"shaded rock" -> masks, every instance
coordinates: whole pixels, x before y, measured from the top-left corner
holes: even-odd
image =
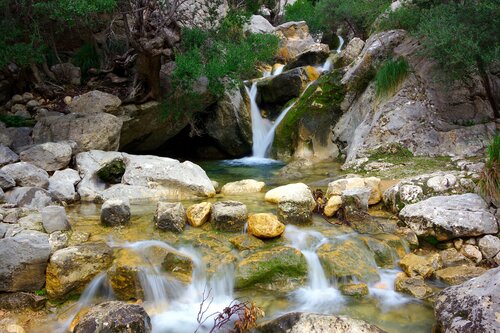
[[[365,42],[356,36],[355,38],[351,39],[345,48],[341,51],[339,63],[340,67],[346,66],[352,63],[360,54],[363,49]]]
[[[433,236],[441,241],[461,237],[480,236],[486,234],[494,234],[498,232],[498,226],[494,215],[489,212],[487,203],[478,195],[469,193],[469,194],[446,196],[439,196],[430,198],[415,204],[407,205],[400,213],[401,220],[414,231],[419,236]]]
[[[209,220],[212,204],[208,202],[201,202],[203,203],[196,204],[191,206],[186,210],[187,220],[190,225],[194,227],[199,227]]]
[[[281,289],[294,284],[301,283],[307,275],[307,264],[305,258],[299,250],[288,247],[279,246],[269,250],[261,251],[255,253],[247,257],[239,262],[236,269],[235,284],[236,288],[259,287],[266,289],[276,287]]]
[[[478,247],[474,245],[467,244],[462,247],[461,252],[462,254],[473,261],[473,262],[478,263],[482,260],[482,254]]]
[[[162,202],[158,202],[154,218],[155,226],[159,229],[165,231],[170,231],[179,233],[183,231],[186,223],[186,212],[181,202],[176,203]]]
[[[17,187],[10,191],[6,195],[6,202],[17,206],[18,207],[22,207],[36,209],[40,209],[50,205],[54,205],[59,203],[58,199],[49,192],[41,188],[33,187]]]
[[[123,333],[127,332],[142,333],[150,333],[152,329],[150,318],[142,306],[135,304],[129,304],[117,301],[110,301],[92,307],[78,322],[74,329],[73,333]]]
[[[435,254],[424,257],[425,256],[419,256],[412,253],[409,253],[400,260],[399,265],[403,269],[407,276],[412,277],[417,276],[421,276],[424,278],[428,278],[432,276],[436,270],[440,269],[441,267],[439,254]]]
[[[118,109],[121,104],[121,100],[117,96],[107,93],[96,90],[93,90],[82,95],[74,97],[70,106],[72,112],[79,113],[96,113],[107,112],[112,113]]]
[[[131,214],[129,202],[125,200],[113,199],[104,202],[101,208],[101,212],[100,219],[102,224],[106,226],[112,227],[126,225],[130,223]]]
[[[125,172],[126,166],[122,158],[116,158],[106,164],[96,172],[97,176],[103,181],[110,184],[117,184],[121,183],[123,176]]]
[[[495,257],[500,251],[500,240],[498,237],[491,235],[486,235],[480,239],[478,244],[481,251],[483,255],[486,259],[491,259]]]
[[[264,238],[262,239],[270,238],[274,238],[279,236],[283,233],[285,229],[285,225],[281,223],[275,215],[267,213],[261,213],[259,214],[253,214],[249,216],[248,221],[248,232],[258,238]]]
[[[64,207],[60,206],[47,206],[40,210],[42,218],[42,223],[44,228],[46,232],[50,234],[56,231],[67,231],[71,229],[66,212]]]
[[[311,79],[306,68],[300,67],[282,73],[278,75],[266,78],[260,79],[257,82],[258,93],[257,97],[257,101],[264,104],[273,105],[277,104],[280,105],[284,105],[293,98],[299,97],[301,93]]]
[[[79,67],[77,67],[70,63],[61,63],[51,66],[51,70],[55,75],[57,80],[63,83],[75,85],[81,85],[81,71]]]
[[[229,240],[237,249],[241,251],[258,249],[258,248],[262,247],[265,243],[265,242],[251,235],[246,234],[242,234],[231,238]]]
[[[116,151],[119,147],[120,137],[120,133],[122,125],[122,120],[110,114],[104,113],[94,113],[90,114],[82,113],[74,113],[65,115],[41,117],[33,129],[33,139],[35,143],[55,142],[67,140],[71,140],[77,143],[77,147],[74,152],[77,153],[97,149],[109,151]]]
[[[67,168],[69,169],[60,170],[56,171],[49,179],[49,185],[48,189],[50,193],[60,200],[69,203],[71,203],[79,200],[80,197],[76,190],[75,186],[79,183],[81,179],[78,172],[75,170]]]
[[[453,332],[473,333],[478,332],[495,332],[498,328],[498,310],[500,307],[500,268],[496,268],[490,270],[478,277],[462,284],[444,289],[437,297],[434,307],[437,323],[442,331]]]
[[[274,28],[273,26],[267,19],[260,15],[252,15],[250,19],[250,22],[244,26],[244,31],[247,32],[257,34],[257,33],[262,34],[267,34],[272,33],[274,32]]]
[[[36,187],[40,188],[47,189],[49,184],[49,179],[48,175],[46,171],[38,167],[26,162],[19,162],[17,163],[11,164],[3,167],[1,170],[7,174],[15,180],[17,186],[30,187]]]
[[[9,164],[19,161],[19,156],[9,148],[3,145],[0,145],[0,167]]]
[[[3,171],[0,171],[0,188],[3,190],[7,190],[15,186],[16,184],[16,183],[13,177],[10,176],[10,175]]]
[[[348,189],[343,191],[341,196],[343,212],[346,218],[350,220],[350,217],[355,216],[360,214],[364,214],[368,212],[368,204],[371,191],[369,188],[354,188],[352,189]]]
[[[55,231],[49,235],[49,242],[51,250],[51,254],[52,254],[58,250],[62,249],[67,247],[69,243],[69,236],[67,232],[59,231]]]
[[[397,260],[398,260],[400,255],[404,257],[405,250],[403,245],[399,237],[390,235],[394,238],[389,240],[383,241],[372,237],[362,236],[361,238],[373,254],[377,265],[381,267],[392,268]],[[399,246],[399,254],[395,248]]]
[[[247,221],[248,215],[247,207],[242,203],[235,201],[224,201],[222,202],[218,202],[212,205],[211,216],[211,223],[215,229],[220,231],[235,232],[243,231],[245,225]]]
[[[275,33],[280,39],[280,45],[279,56],[286,61],[293,59],[299,54],[306,50],[316,43],[310,34],[306,22],[302,21],[300,22],[287,22],[282,24],[275,28]]]
[[[6,133],[11,143],[9,146],[13,151],[19,154],[22,150],[29,146],[33,144],[32,133],[33,128],[29,127],[12,127],[6,129]],[[1,134],[0,137],[1,139]]]
[[[309,201],[280,201],[278,204],[277,214],[279,221],[285,224],[302,225],[306,225],[312,223],[312,214],[311,205]]]
[[[348,296],[361,297],[366,296],[369,294],[369,290],[367,284],[363,283],[353,283],[349,284],[343,284],[340,286],[340,290],[342,294]]]
[[[261,324],[257,329],[258,332],[263,333],[318,333],[326,332],[335,333],[342,333],[346,332],[353,333],[381,333],[385,332],[373,325],[367,323],[361,320],[353,319],[346,317],[330,315],[303,313],[290,313],[268,322]]]
[[[30,163],[49,172],[62,169],[68,166],[72,156],[72,148],[67,142],[48,142],[47,143],[36,145],[20,153],[20,157],[21,161]]]
[[[399,292],[405,293],[419,299],[425,299],[433,294],[432,288],[425,284],[424,278],[421,276],[417,276],[409,277],[404,273],[399,273],[396,278],[395,283],[395,290]]]
[[[31,230],[38,231],[43,233],[47,233],[44,227],[43,228],[42,218],[42,214],[38,213],[33,213],[23,217],[20,217],[17,222],[17,223],[19,227],[25,230]],[[49,238],[49,244],[50,242],[50,236]]]
[[[19,291],[35,291],[41,289],[45,282],[45,272],[50,253],[50,248],[47,234],[35,231],[21,232],[14,236],[0,239],[0,261],[3,265],[0,265],[0,291],[6,291],[10,292]]]
[[[342,200],[341,196],[337,195],[332,195],[328,200],[325,207],[323,212],[325,216],[330,217],[332,217],[342,206]]]
[[[264,182],[260,182],[252,179],[247,179],[238,181],[225,184],[221,189],[221,193],[225,195],[245,194],[248,193],[258,193],[264,188],[265,184]]]
[[[471,261],[462,254],[458,252],[455,248],[451,248],[439,252],[440,258],[440,259],[444,268],[449,267],[465,265],[470,265]]]
[[[316,43],[308,47],[289,61],[285,67],[285,71],[299,67],[314,65],[321,65],[329,58],[330,52],[328,45]]]
[[[5,196],[4,192],[0,187],[0,203],[3,203],[5,200]]]
[[[187,283],[191,283],[194,266],[192,259],[186,256],[175,253],[168,253],[165,257],[163,262],[162,267],[165,271],[170,273],[172,275],[177,279],[183,282]]]
[[[104,243],[86,243],[79,245],[70,247],[56,251],[51,257],[47,267],[46,278],[46,284],[47,294],[50,299],[61,299],[68,296],[77,295],[82,292],[88,283],[98,274],[105,270],[112,264],[113,256],[113,252],[111,248]]]
[[[46,298],[42,296],[38,296],[34,294],[30,293],[22,292],[17,292],[13,293],[4,293],[0,294],[0,309],[11,311],[21,310],[25,310],[28,308],[34,311],[40,310],[44,307],[46,302]]]
[[[457,285],[476,277],[486,272],[486,269],[481,267],[467,266],[457,266],[453,267],[449,267],[436,271],[435,274],[437,278],[450,285]]]

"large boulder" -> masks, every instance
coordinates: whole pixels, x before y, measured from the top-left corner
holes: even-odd
[[[13,177],[12,177],[8,174],[5,172],[0,170],[0,188],[3,190],[7,190],[17,185],[16,184],[16,183]]]
[[[89,282],[98,274],[105,270],[111,265],[113,258],[113,252],[111,248],[104,243],[87,243],[70,247],[56,251],[51,257],[47,267],[46,280],[47,296],[52,299],[63,299],[64,297],[81,293]]]
[[[315,208],[316,204],[313,196],[311,191],[308,186],[302,183],[296,183],[277,187],[265,193],[265,200],[269,202],[278,204],[280,202],[287,201],[300,202],[304,202],[308,203],[311,211]]]
[[[77,201],[80,197],[76,190],[75,186],[79,183],[81,179],[79,173],[75,170],[67,168],[69,169],[60,170],[56,171],[49,179],[49,184],[48,191],[54,196],[60,200],[65,202],[70,203]]]
[[[383,333],[384,331],[375,326],[364,321],[341,316],[328,315],[296,312],[283,315],[269,322],[264,323],[258,326],[257,331],[261,333],[321,333],[325,332],[334,333],[342,333],[346,332],[353,333]]]
[[[479,240],[478,244],[482,254],[486,259],[491,259],[495,257],[499,252],[500,254],[500,239],[496,236],[490,235],[486,235]]]
[[[283,233],[285,229],[285,225],[281,223],[275,215],[268,213],[261,213],[257,214],[249,215],[248,224],[248,233],[258,238],[266,239],[267,238],[274,238],[279,236]]]
[[[0,170],[4,172],[15,180],[17,186],[36,187],[47,189],[49,184],[49,177],[46,171],[32,164],[25,162],[19,162],[14,164],[6,165]]]
[[[5,146],[0,144],[0,167],[9,164],[14,163],[19,161],[19,156],[8,147]]]
[[[125,225],[129,224],[131,216],[130,205],[127,200],[111,199],[104,202],[101,208],[101,213],[100,218],[103,225],[112,227]]]
[[[244,180],[238,181],[225,184],[221,189],[221,193],[225,195],[234,195],[252,193],[257,193],[261,191],[264,187],[266,183],[250,179],[246,179]]]
[[[50,254],[50,248],[48,235],[37,231],[23,231],[14,236],[0,239],[0,275],[0,291],[6,291],[10,292],[19,291],[35,291],[41,289],[45,282],[45,272]]]
[[[17,206],[18,207],[22,207],[34,209],[42,209],[42,208],[50,205],[59,204],[59,200],[53,195],[49,192],[41,188],[35,187],[17,187],[12,190],[6,193],[6,202]]]
[[[272,33],[274,32],[274,28],[273,26],[267,19],[260,15],[252,15],[250,19],[250,22],[244,26],[244,31],[247,32],[257,34],[257,33],[264,34]]]
[[[165,231],[170,231],[179,233],[182,232],[186,224],[186,212],[183,205],[179,202],[175,203],[165,202],[158,202],[154,218],[155,226],[159,229]]]
[[[248,215],[247,207],[243,203],[235,201],[224,201],[212,204],[211,217],[210,221],[214,228],[221,231],[234,232],[239,232],[243,230],[247,221]]]
[[[247,106],[241,92],[237,87],[232,89],[226,89],[222,98],[217,103],[216,107],[204,119],[204,128],[207,135],[215,140],[219,148],[231,156],[239,157],[250,153],[252,148],[252,135],[250,109]]]
[[[308,47],[289,61],[285,67],[285,70],[289,70],[294,68],[312,65],[322,65],[330,55],[330,51],[328,45],[324,44],[320,44],[316,43]]]
[[[435,274],[438,279],[450,285],[457,285],[465,282],[466,281],[479,276],[483,274],[487,270],[483,267],[465,266],[455,266],[453,267],[449,267],[436,271]]]
[[[488,209],[488,205],[479,195],[470,193],[469,194],[433,197],[417,203],[405,206],[399,215],[402,221],[409,227],[419,236],[432,236],[441,241],[461,237],[471,237],[498,233],[498,225],[495,217]]]
[[[313,39],[309,32],[309,28],[304,20],[299,22],[287,22],[282,24],[275,28],[275,33],[280,39],[280,47],[279,56],[286,61],[297,58],[296,57],[317,43]]]
[[[72,113],[72,114],[57,116],[49,116],[40,118],[33,130],[33,139],[35,143],[55,142],[69,140],[75,141],[77,145],[75,153],[97,149],[108,151],[114,151],[119,149],[120,133],[122,125],[122,120],[108,113]]]
[[[74,333],[148,333],[152,332],[151,320],[144,308],[140,305],[136,304],[128,304],[124,302],[116,301],[110,301],[94,306],[79,320],[74,329]]]
[[[97,90],[93,90],[82,95],[74,97],[70,105],[71,111],[77,113],[96,113],[107,112],[112,113],[118,109],[121,104],[121,100],[117,96]]]
[[[92,151],[81,153],[76,156],[77,169],[83,177],[78,186],[78,191],[83,201],[95,201],[111,199],[128,198],[131,203],[152,200],[156,201],[164,199],[177,199],[197,197],[210,197],[215,195],[215,188],[203,169],[191,162],[187,161],[182,163],[173,159],[146,155],[142,156],[113,152]],[[116,159],[124,161],[125,168],[120,184],[109,184],[98,177],[97,172],[106,165]]]
[[[500,267],[488,271],[482,275],[476,278],[459,285],[450,287],[443,290],[437,297],[434,307],[437,323],[441,330],[447,332],[461,332],[465,333],[486,332],[494,332],[498,330],[499,325],[498,316],[498,312],[500,308]]]
[[[49,172],[63,169],[68,166],[72,156],[72,146],[67,142],[48,142],[43,144],[35,145],[28,149],[21,152],[20,157],[21,161],[30,163]]]

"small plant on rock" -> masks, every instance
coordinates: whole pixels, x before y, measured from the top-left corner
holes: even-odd
[[[409,72],[410,67],[407,61],[403,57],[398,59],[392,59],[385,62],[378,71],[375,78],[376,82],[376,91],[377,97],[386,97],[394,94],[407,76]]]
[[[495,206],[500,207],[500,134],[496,134],[491,143],[487,149],[487,161],[483,170],[481,176],[479,183],[482,195],[488,200],[492,202]]]

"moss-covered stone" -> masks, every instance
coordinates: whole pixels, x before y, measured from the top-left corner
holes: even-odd
[[[162,264],[163,269],[171,274],[180,281],[188,283],[191,282],[192,273],[194,266],[192,261],[189,257],[183,256],[179,254],[173,253],[168,253],[165,258]]]
[[[348,296],[361,297],[365,296],[369,294],[369,290],[367,284],[363,283],[354,283],[350,284],[344,284],[340,286],[340,290],[342,294]]]
[[[115,259],[112,266],[108,269],[107,276],[114,293],[119,300],[125,301],[143,299],[144,295],[144,291],[141,285],[139,275],[142,267],[146,264],[142,258],[136,253],[128,249],[120,249],[115,255]]]
[[[296,284],[305,281],[308,269],[306,260],[300,251],[289,247],[279,246],[272,249],[255,253],[240,261],[237,267],[235,282],[236,288],[245,288],[255,286],[261,287],[270,286],[281,286],[290,284]]]
[[[108,163],[100,169],[97,172],[98,177],[106,183],[115,184],[121,183],[122,178],[125,172],[126,166],[122,159],[117,158]]]
[[[397,255],[393,249],[386,243],[371,237],[363,236],[361,238],[369,249],[373,252],[377,265],[382,267],[389,268],[393,268],[394,264],[397,259]]]

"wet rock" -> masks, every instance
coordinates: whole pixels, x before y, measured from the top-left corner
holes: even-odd
[[[187,218],[186,217],[186,212],[181,202],[176,203],[162,202],[158,202],[154,218],[155,226],[159,229],[165,231],[170,231],[179,233],[182,232],[185,226]]]
[[[79,183],[81,179],[78,172],[72,169],[57,170],[49,179],[49,185],[48,189],[50,193],[60,200],[68,203],[72,203],[79,200],[80,197],[76,190],[75,186]]]
[[[19,161],[19,156],[8,147],[4,146],[5,145],[0,145],[0,167],[6,165]]]
[[[33,187],[17,187],[7,193],[6,198],[7,203],[15,205],[18,207],[22,207],[34,209],[40,209],[50,205],[55,205],[59,203],[58,199],[47,191],[41,188]]]
[[[136,253],[127,249],[120,249],[117,253],[112,265],[107,272],[107,276],[114,293],[118,299],[124,301],[144,299],[144,292],[140,280],[141,268],[148,264]]]
[[[116,151],[119,147],[120,137],[120,133],[122,125],[122,120],[110,114],[104,113],[80,114],[72,113],[66,115],[41,117],[33,129],[33,139],[35,143],[55,142],[67,140],[72,140],[78,144],[74,152],[77,153],[97,149],[101,149],[107,151]]]
[[[312,65],[322,65],[330,55],[330,51],[328,45],[316,43],[308,47],[289,61],[285,67],[285,70],[288,70],[300,67]]]
[[[280,246],[269,250],[261,251],[255,253],[238,262],[236,270],[235,283],[236,288],[260,287],[265,289],[275,287],[281,289],[287,289],[292,285],[296,285],[304,280],[307,275],[307,263],[302,253],[294,248]]]
[[[376,239],[372,237],[362,236],[361,240],[362,239],[366,245],[374,255],[375,260],[378,266],[383,267],[389,268],[393,267],[395,262],[399,259],[398,255],[391,245],[393,245],[392,242],[384,242],[380,240]],[[404,256],[404,248],[402,251]],[[402,243],[399,241],[400,244]],[[399,239],[400,238],[396,236]]]
[[[242,234],[231,238],[230,241],[239,251],[252,250],[254,250],[264,246],[265,242],[251,235],[246,234]]]
[[[428,278],[432,276],[436,270],[437,270],[441,267],[439,254],[435,254],[424,257],[425,256],[420,256],[410,253],[403,257],[399,263],[400,266],[409,277],[420,276],[424,278]]]
[[[2,190],[6,190],[10,189],[16,185],[16,183],[13,177],[3,171],[0,171],[0,187]]]
[[[312,223],[312,216],[311,205],[309,201],[301,201],[303,202],[295,201],[279,201],[278,206],[277,213],[279,221],[285,224],[302,225],[306,225]]]
[[[469,194],[433,197],[417,203],[408,205],[401,211],[399,215],[403,222],[413,230],[419,236],[433,236],[442,241],[460,237],[465,237],[480,236],[486,234],[494,234],[498,232],[498,227],[494,215],[489,212],[487,203],[477,194]]]
[[[368,204],[371,191],[369,188],[354,188],[342,191],[342,196],[341,194],[342,202],[343,212],[348,220],[352,216],[363,214],[368,212]]]
[[[193,270],[194,269],[194,265],[193,261],[189,257],[176,253],[168,253],[165,257],[163,262],[162,267],[165,271],[170,273],[172,275],[177,279],[183,282],[187,283],[191,283]]]
[[[282,73],[278,75],[260,79],[257,82],[258,93],[257,100],[264,104],[271,105],[284,105],[293,98],[299,97],[301,93],[305,88],[308,82],[312,80],[309,75],[307,68],[299,67]]]
[[[40,168],[29,163],[23,162],[17,162],[19,163],[10,164],[5,166],[0,170],[7,174],[15,180],[17,186],[30,187],[36,187],[40,188],[47,189],[49,184],[49,179],[48,175],[46,171]]]
[[[337,244],[328,243],[321,246],[317,252],[326,274],[328,278],[337,279],[345,278],[348,282],[354,278],[361,282],[370,282],[378,280],[377,265],[372,254],[362,241],[354,239],[349,239],[344,242]]]
[[[186,213],[188,222],[191,226],[196,227],[200,227],[209,220],[212,204],[208,202],[203,202],[201,203],[192,205],[187,209]]]
[[[247,32],[257,34],[265,34],[272,33],[274,32],[274,28],[273,26],[267,19],[260,15],[252,15],[250,19],[250,22],[244,26],[244,31]]]
[[[17,292],[13,293],[4,293],[0,294],[0,309],[13,311],[20,310],[25,310],[28,308],[34,311],[40,310],[44,307],[46,302],[46,298],[42,296],[38,296],[34,294],[30,293],[22,292]]]
[[[449,332],[461,332],[465,333],[486,332],[495,332],[498,328],[498,310],[500,307],[500,268],[496,268],[488,271],[482,275],[476,278],[459,285],[450,287],[445,289],[437,296],[434,310],[437,322],[442,331]]]
[[[248,218],[248,213],[246,205],[236,201],[224,201],[222,202],[218,202],[212,205],[211,216],[211,223],[215,229],[221,231],[234,232],[238,232],[243,231],[246,222]]]
[[[70,63],[60,63],[55,65],[51,66],[51,70],[55,75],[57,80],[63,83],[75,85],[81,85],[81,69],[78,67]]]
[[[460,284],[466,281],[481,275],[487,270],[481,267],[467,266],[456,266],[454,267],[449,267],[436,271],[435,274],[437,278],[450,285],[455,285]]]
[[[383,333],[384,331],[373,325],[367,323],[361,320],[353,319],[346,317],[330,315],[303,313],[296,312],[287,314],[265,323],[261,324],[257,329],[258,332],[263,333],[320,333],[324,332],[337,333],[342,333],[346,332],[353,333]]]
[[[97,275],[108,268],[112,264],[113,256],[113,252],[111,248],[104,243],[87,243],[70,247],[56,251],[51,257],[47,267],[46,280],[46,284],[47,294],[50,299],[62,299],[65,297],[81,293],[89,282]]]
[[[112,199],[104,202],[101,208],[101,212],[100,219],[102,224],[106,226],[112,227],[126,225],[130,223],[131,214],[129,201],[117,199]]]
[[[254,214],[249,216],[248,221],[248,233],[249,233],[258,238],[262,238],[263,239],[279,237],[283,233],[285,229],[285,225],[281,223],[275,215],[267,213],[262,213],[258,214]]]
[[[500,240],[498,237],[491,235],[486,235],[479,240],[479,247],[481,251],[481,252],[486,259],[491,259],[495,257],[500,251]]]
[[[0,291],[6,291],[10,292],[19,291],[35,291],[41,289],[45,282],[45,272],[50,253],[50,248],[47,234],[35,231],[23,231],[12,237],[0,239],[0,261],[3,265],[0,265]]]
[[[396,278],[395,287],[396,291],[408,294],[416,298],[421,299],[425,299],[432,295],[433,293],[432,289],[426,284],[422,276],[417,276],[409,277],[404,273],[399,273]]]
[[[71,229],[66,212],[64,207],[60,206],[48,206],[41,209],[42,223],[44,228],[46,232],[50,234],[56,231],[67,231]]]
[[[482,254],[478,247],[474,245],[466,244],[467,245],[463,246],[461,250],[462,254],[476,263],[479,263],[482,259]]]
[[[375,177],[364,178],[356,177],[341,179],[332,182],[328,184],[327,197],[343,195],[342,194],[343,191],[347,190],[363,188],[370,188],[369,205],[374,205],[381,201],[382,197],[382,194],[380,190],[380,179]]]
[[[454,248],[450,248],[439,252],[440,258],[441,261],[444,268],[464,265],[468,265],[472,264],[470,260],[460,253]]]
[[[81,319],[75,327],[73,333],[123,333],[127,332],[142,333],[150,333],[152,329],[150,318],[142,306],[135,304],[129,304],[117,301],[110,301],[98,305],[91,308]]]
[[[369,290],[367,284],[363,283],[353,283],[349,284],[345,284],[341,285],[340,290],[342,294],[348,296],[361,297],[366,296],[369,294]]]
[[[332,195],[328,200],[325,207],[323,212],[325,216],[330,217],[334,216],[337,211],[342,207],[342,199],[340,195]]]
[[[126,166],[122,158],[116,158],[111,161],[107,163],[101,168],[96,172],[97,176],[103,181],[110,184],[117,184],[121,183],[124,174],[126,169]]]
[[[62,169],[68,166],[72,156],[72,147],[66,142],[48,142],[43,144],[35,145],[28,149],[20,153],[20,157],[21,161],[30,163],[46,171],[54,171]]]
[[[74,97],[70,107],[72,112],[79,113],[98,113],[105,112],[112,113],[116,111],[121,104],[121,100],[117,96],[107,93],[96,90],[94,90],[79,96]]]
[[[228,183],[223,186],[220,192],[225,195],[234,195],[252,193],[258,193],[264,188],[265,184],[264,182],[260,182],[252,179],[248,179],[239,181]]]

